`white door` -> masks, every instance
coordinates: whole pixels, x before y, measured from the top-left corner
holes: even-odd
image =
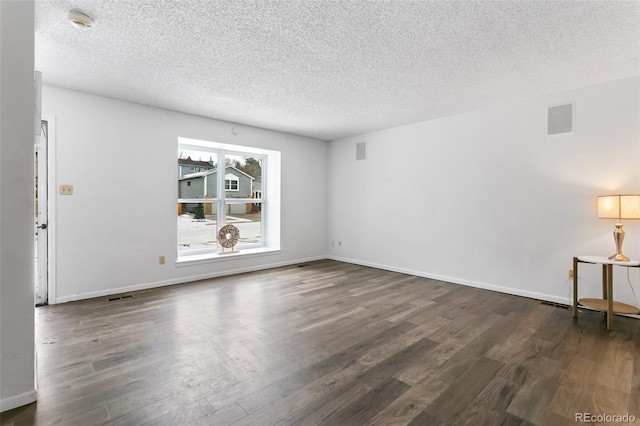
[[[48,122],[43,120],[42,122],[42,131],[40,136],[36,138],[35,153],[35,162],[34,166],[35,174],[35,235],[36,246],[35,250],[36,254],[35,270],[36,274],[35,285],[35,300],[36,306],[47,304],[48,300],[48,200],[48,188],[47,181],[48,171],[47,167],[48,159],[47,153],[48,143]]]

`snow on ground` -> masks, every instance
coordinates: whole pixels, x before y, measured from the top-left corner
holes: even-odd
[[[195,220],[191,214],[178,215],[178,251],[198,249],[213,248],[219,247],[217,243],[217,221],[210,216],[203,220]],[[227,216],[227,224],[233,224],[239,229],[240,237],[237,248],[244,244],[260,242],[260,237],[261,225],[259,221],[253,221],[248,218],[237,216]]]

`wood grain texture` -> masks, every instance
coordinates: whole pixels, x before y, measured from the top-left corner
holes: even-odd
[[[37,308],[36,313],[39,401],[33,404],[0,414],[0,425],[273,425],[573,425],[576,412],[632,414],[640,418],[640,322],[617,316],[614,331],[606,331],[603,315],[585,313],[574,319],[571,312],[529,299],[387,271],[327,260],[137,292],[133,297],[110,302],[103,298]]]

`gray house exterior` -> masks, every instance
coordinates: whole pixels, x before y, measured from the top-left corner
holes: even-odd
[[[217,189],[218,169],[189,174],[178,179],[178,198],[186,199],[189,198],[198,198],[202,199],[209,198],[216,198],[217,194]],[[253,177],[232,166],[225,167],[225,198],[251,198],[254,196]],[[229,213],[247,213],[247,207],[243,204],[237,205],[230,205]],[[182,207],[188,211],[195,207],[195,204],[188,204]]]

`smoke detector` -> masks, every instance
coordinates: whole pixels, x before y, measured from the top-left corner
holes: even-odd
[[[92,27],[93,21],[90,17],[80,12],[74,11],[70,11],[68,14],[68,21],[73,25],[78,28],[88,28]]]

